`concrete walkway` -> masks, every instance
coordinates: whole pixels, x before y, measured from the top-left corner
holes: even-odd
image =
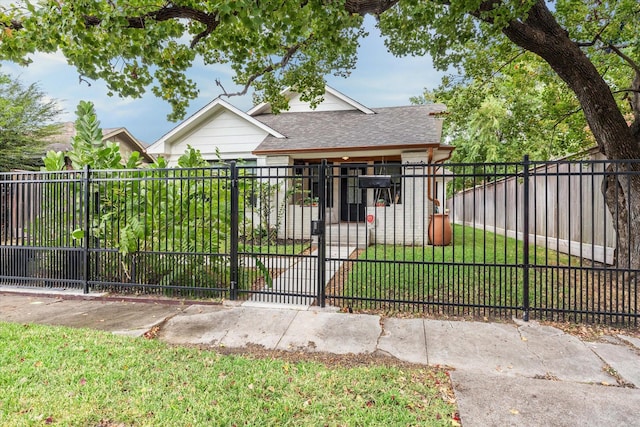
[[[596,342],[584,342],[555,328],[532,322],[494,323],[388,318],[371,315],[338,313],[334,310],[314,308],[303,310],[259,308],[237,305],[213,305],[179,304],[175,301],[153,302],[111,300],[66,294],[62,297],[8,293],[0,287],[0,321],[27,322],[94,328],[138,337],[156,325],[159,329],[158,338],[171,344],[198,344],[210,346],[240,347],[259,345],[269,349],[343,354],[382,353],[408,362],[449,367],[463,426],[639,426],[640,387],[640,339],[630,333],[602,337]]]
[[[273,281],[272,286],[265,286],[260,293],[253,293],[250,299],[242,304],[246,306],[259,307],[276,307],[302,309],[307,309],[315,302],[318,291],[317,271],[318,265],[317,248],[305,257],[295,257],[295,261],[286,266],[286,271],[276,277]],[[332,258],[347,259],[356,248],[343,246],[328,246],[326,256]],[[326,285],[330,281],[344,262],[326,262],[325,267]],[[263,262],[270,270],[277,269],[279,265],[273,265],[272,260],[277,261],[275,257],[265,258]],[[299,295],[280,295],[283,293],[291,293]],[[292,257],[287,258],[290,262]]]

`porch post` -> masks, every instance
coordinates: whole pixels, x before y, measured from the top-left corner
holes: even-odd
[[[402,241],[397,243],[413,245],[422,245],[428,243],[428,228],[429,216],[433,211],[433,203],[428,200],[427,193],[428,188],[427,181],[430,177],[429,171],[431,170],[426,152],[422,151],[418,152],[408,152],[402,153],[402,173],[403,177],[402,186],[403,222],[403,230],[395,230],[396,235],[402,236]]]

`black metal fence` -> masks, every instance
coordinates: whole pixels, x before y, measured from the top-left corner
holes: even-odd
[[[0,175],[0,285],[48,288],[67,288],[124,293],[148,293],[194,298],[236,299],[252,305],[273,302],[304,305],[335,305],[347,310],[407,312],[438,316],[524,317],[618,324],[638,324],[638,268],[634,251],[621,251],[618,235],[630,235],[630,246],[636,245],[633,227],[626,219],[638,197],[633,180],[640,179],[634,162],[571,161],[533,162],[525,161],[506,164],[457,164],[435,165],[391,163],[300,164],[274,167],[230,165],[212,168],[9,173]],[[602,196],[603,178],[615,183],[619,202],[611,214]],[[628,259],[618,259],[622,252]]]

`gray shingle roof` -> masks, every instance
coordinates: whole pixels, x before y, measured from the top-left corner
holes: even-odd
[[[269,136],[257,147],[254,153],[282,152],[359,148],[372,148],[400,146],[406,147],[411,145],[422,146],[426,144],[440,144],[441,138],[442,122],[432,114],[444,111],[446,107],[441,104],[432,104],[428,105],[375,108],[376,114],[365,114],[356,110],[317,112],[284,113],[278,115],[266,114],[253,117],[286,136],[286,139]]]

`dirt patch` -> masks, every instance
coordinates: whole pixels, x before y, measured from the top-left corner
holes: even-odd
[[[363,354],[333,354],[324,352],[306,351],[296,351],[274,350],[267,349],[259,345],[250,345],[240,348],[235,348],[204,346],[197,346],[204,350],[214,351],[220,354],[227,355],[236,355],[261,359],[273,359],[284,360],[290,362],[314,362],[321,363],[327,366],[355,367],[374,366],[380,365],[389,366],[394,366],[408,368],[425,368],[425,365],[409,363],[384,354],[377,353]]]

